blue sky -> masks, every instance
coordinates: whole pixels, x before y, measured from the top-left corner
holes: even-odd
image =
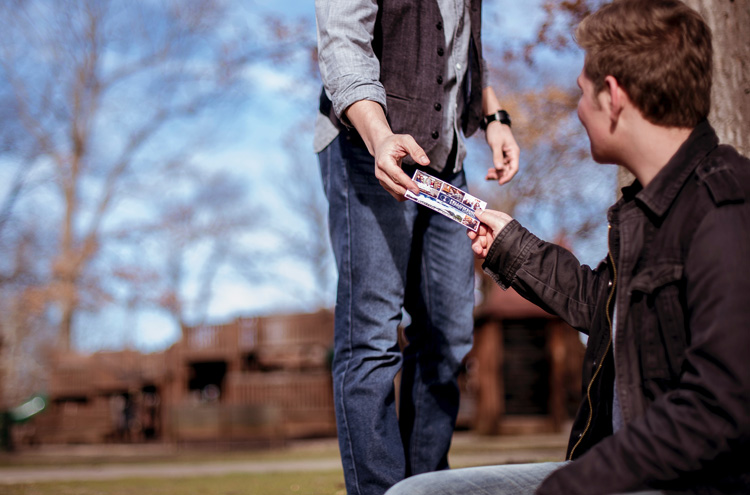
[[[288,66],[281,69],[271,64],[255,67],[246,74],[251,102],[228,117],[222,128],[222,136],[217,145],[203,155],[194,157],[195,161],[213,167],[225,167],[245,178],[252,185],[251,192],[265,203],[282,205],[273,210],[272,223],[295,229],[297,224],[294,202],[269,185],[278,184],[280,171],[297,170],[309,183],[309,189],[318,201],[324,201],[317,169],[317,160],[312,150],[312,127],[303,125],[295,127],[296,139],[301,151],[300,155],[290,155],[287,149],[289,127],[278,123],[299,122],[313,122],[316,112],[319,83],[300,84],[299,72],[307,70],[305,59],[300,61],[300,67]],[[269,268],[279,274],[278,280],[295,280],[294,297],[290,297],[290,285],[284,283],[250,284],[235,273],[224,271],[215,288],[216,297],[209,310],[211,322],[220,323],[239,316],[315,310],[321,298],[309,273],[287,260]],[[83,321],[77,338],[78,346],[84,350],[128,346],[148,351],[164,349],[177,340],[179,333],[173,322],[157,312],[141,312],[135,315],[123,313],[107,319],[114,328],[112,332],[101,332],[98,321]],[[539,0],[520,2],[513,0],[497,0],[485,3],[483,35],[487,38],[502,38],[529,39],[542,17]],[[306,20],[314,30],[314,0],[288,0],[282,1],[256,0],[238,7],[240,12],[259,20],[265,12],[280,15],[288,19]],[[579,68],[576,56],[561,59],[559,55],[545,54],[541,60],[550,62],[550,69],[561,78],[573,80]],[[257,243],[279,242],[272,236],[259,234]],[[333,284],[322,298],[333,303]],[[592,254],[587,262],[595,263],[598,254]],[[331,265],[330,276],[335,276]],[[288,246],[274,246],[282,249]]]

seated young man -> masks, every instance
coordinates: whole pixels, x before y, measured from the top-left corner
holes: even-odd
[[[477,215],[483,224],[477,233],[469,232],[475,254],[484,260],[483,269],[504,288],[512,287],[528,299],[559,316],[589,337],[584,368],[584,398],[574,423],[566,462],[480,467],[418,475],[395,485],[387,495],[446,494],[596,494],[641,492],[750,493],[750,297],[750,161],[728,146],[721,146],[709,122],[712,59],[711,32],[698,14],[677,0],[616,0],[585,19],[576,30],[576,39],[587,55],[578,83],[582,91],[577,113],[589,136],[594,161],[620,165],[637,177],[609,212],[609,254],[596,269],[581,265],[570,251],[540,240],[504,213],[489,210]]]

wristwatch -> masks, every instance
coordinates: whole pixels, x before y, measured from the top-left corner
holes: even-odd
[[[492,114],[488,115],[484,117],[480,124],[481,129],[484,130],[487,128],[488,124],[494,121],[498,121],[502,124],[504,124],[511,127],[511,120],[508,113],[504,110],[499,110]]]

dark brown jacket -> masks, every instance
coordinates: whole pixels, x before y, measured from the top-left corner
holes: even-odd
[[[609,255],[595,270],[581,265],[567,250],[539,240],[514,221],[502,230],[488,254],[483,268],[503,286],[510,286],[589,336],[584,368],[582,403],[572,429],[568,455],[572,462],[550,475],[538,491],[543,494],[617,493],[649,488],[700,493],[750,493],[750,216],[750,162],[728,146],[719,146],[717,137],[707,121],[699,125],[666,166],[645,189],[635,182],[609,211]],[[615,374],[625,427],[612,435],[612,396]],[[616,340],[613,346],[610,322],[617,305]]]

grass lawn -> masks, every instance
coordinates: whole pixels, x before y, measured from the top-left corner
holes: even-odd
[[[0,485],[0,494],[9,495],[199,495],[346,495],[341,471],[325,472],[283,473],[257,474],[237,474],[221,476],[148,479],[133,479],[98,481],[64,482],[12,485],[8,486]]]
[[[171,471],[159,478],[147,478],[139,471],[130,477],[123,473],[116,474],[121,479],[107,480],[40,482],[0,485],[0,495],[260,495],[346,495],[342,470],[331,467],[340,463],[337,445],[334,438],[287,444],[277,448],[237,451],[208,448],[175,448],[160,445],[106,446],[72,446],[65,448],[29,449],[11,454],[0,454],[0,481],[4,472],[33,472],[34,468],[44,471],[73,469],[83,471],[116,465],[126,468],[132,464],[156,466],[166,464],[169,470],[181,465],[180,471]],[[457,437],[451,450],[451,462],[456,467],[498,463],[535,462],[546,460],[562,460],[568,435],[559,435],[485,437],[466,435]],[[209,474],[198,476],[192,469],[205,463],[222,463],[251,463],[260,473]],[[300,469],[282,471],[268,472],[278,462],[299,462]],[[305,461],[324,461],[320,470],[313,470]]]

